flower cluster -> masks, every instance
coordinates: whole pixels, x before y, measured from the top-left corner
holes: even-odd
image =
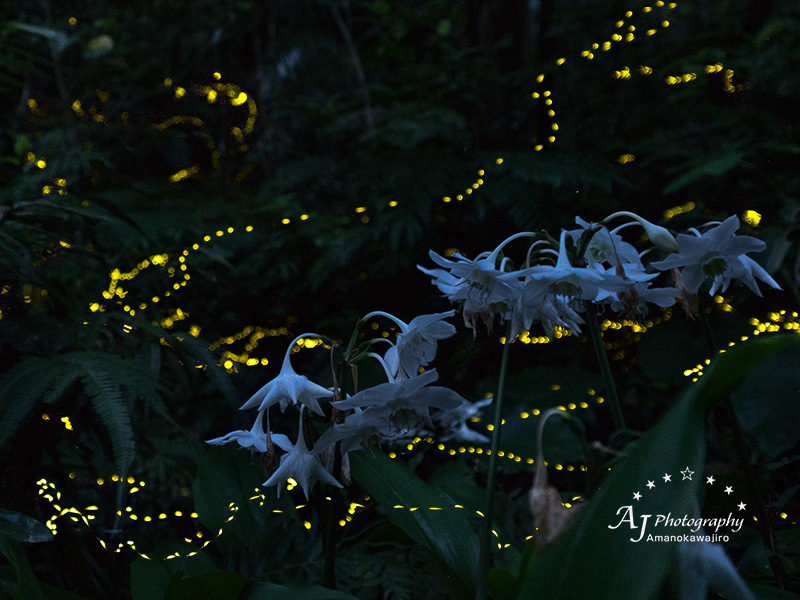
[[[510,324],[512,340],[538,322],[551,338],[558,328],[579,334],[588,305],[607,307],[631,319],[646,314],[648,303],[669,308],[681,297],[689,315],[696,313],[697,295],[704,284],[709,283],[708,291],[712,295],[727,288],[731,281],[739,279],[760,296],[756,278],[776,289],[781,289],[768,273],[746,254],[763,250],[767,245],[755,238],[736,234],[740,221],[734,216],[721,223],[712,221],[702,227],[703,233],[695,229],[677,235],[630,212],[618,212],[595,224],[576,218],[576,229],[562,230],[558,240],[545,233],[518,233],[504,240],[498,247],[471,260],[458,253],[446,258],[432,251],[429,256],[440,268],[417,267],[433,278],[434,285],[462,310],[465,323],[475,331],[478,320],[483,321],[490,332],[495,317]],[[630,226],[640,226],[653,245],[640,252],[619,233]],[[533,239],[517,269],[503,250],[509,243],[520,238]],[[661,271],[671,271],[675,286],[652,286]],[[644,257],[651,253],[666,255],[662,260],[645,262]],[[611,230],[607,224],[621,217],[628,217],[626,222]]]
[[[436,370],[424,370],[436,356],[437,341],[451,337],[457,331],[446,319],[455,315],[455,311],[419,316],[407,323],[385,312],[377,311],[367,315],[359,321],[350,344],[343,356],[344,364],[352,366],[366,359],[376,359],[383,367],[387,381],[344,397],[336,385],[330,390],[297,373],[291,363],[292,350],[300,340],[327,339],[317,334],[307,333],[294,339],[287,350],[278,376],[265,385],[243,404],[242,409],[256,408],[258,412],[253,427],[248,431],[236,431],[207,442],[216,445],[236,442],[243,448],[271,456],[279,449],[283,452],[278,467],[265,482],[265,486],[278,486],[278,495],[289,479],[295,480],[307,496],[317,481],[339,487],[338,473],[331,473],[329,455],[338,451],[345,466],[348,452],[372,447],[384,441],[398,439],[426,427],[434,428],[434,420],[455,439],[477,439],[481,436],[466,426],[465,415],[474,415],[485,402],[472,404],[448,388],[432,385],[439,378]],[[285,435],[271,431],[269,423],[269,411],[276,404],[282,412],[291,406],[299,410],[298,434],[294,443]],[[394,342],[384,338],[369,340],[356,347],[355,341],[361,328],[370,318],[387,317],[400,329]],[[306,409],[322,417],[326,417],[325,400],[330,407],[330,425],[309,448],[304,413]],[[390,345],[383,355],[373,352],[379,341]],[[431,410],[436,413],[433,420]]]
[[[760,296],[757,279],[776,289],[781,289],[768,273],[746,254],[763,250],[767,246],[758,239],[736,234],[740,224],[736,216],[676,235],[630,212],[616,212],[597,224],[577,218],[575,229],[562,230],[557,240],[546,233],[521,232],[511,236],[494,249],[471,260],[457,253],[444,257],[432,251],[429,256],[439,268],[420,268],[444,295],[461,309],[465,324],[476,334],[479,320],[490,332],[495,318],[508,323],[511,341],[537,323],[552,337],[558,329],[576,333],[597,310],[607,308],[633,319],[646,313],[648,304],[669,308],[680,298],[689,314],[696,314],[697,297],[704,285],[711,295],[726,290],[732,281],[739,280]],[[341,364],[351,369],[364,360],[377,360],[384,370],[386,382],[348,394],[340,388],[335,371],[333,388],[326,388],[297,373],[291,363],[291,353],[298,340],[327,339],[317,334],[301,334],[288,347],[279,374],[245,402],[241,409],[258,409],[253,427],[207,441],[211,444],[238,443],[241,447],[273,457],[279,448],[283,453],[278,466],[263,485],[284,486],[289,478],[296,480],[307,497],[317,481],[341,487],[335,467],[339,456],[345,472],[349,452],[439,427],[445,439],[482,443],[488,439],[468,427],[468,423],[491,399],[472,404],[447,387],[432,385],[439,379],[436,370],[426,370],[437,353],[437,342],[455,335],[456,328],[446,320],[456,314],[452,311],[419,316],[407,323],[384,311],[371,312],[358,322],[348,346],[341,355]],[[294,444],[286,435],[270,430],[269,410],[277,405],[282,412],[291,406],[299,410],[298,432]],[[394,341],[381,337],[357,344],[362,327],[372,318],[388,318],[400,329]],[[309,447],[304,410],[329,420],[329,426]],[[620,234],[630,226],[641,227],[651,244],[641,252]],[[520,238],[530,242],[517,268],[503,249]],[[671,273],[674,286],[653,285],[663,271]],[[624,217],[626,221],[611,230],[608,223]],[[382,355],[375,351],[379,343],[390,345]]]

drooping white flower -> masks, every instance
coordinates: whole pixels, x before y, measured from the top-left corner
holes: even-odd
[[[396,382],[384,383],[361,391],[345,400],[331,403],[340,410],[360,408],[365,409],[375,408],[372,414],[382,415],[393,427],[407,430],[421,422],[430,420],[429,408],[448,409],[458,406],[463,399],[455,391],[439,386],[427,386],[438,379],[438,374],[434,369],[412,378]]]
[[[365,410],[358,408],[345,418],[344,422],[335,425],[324,432],[317,441],[312,452],[319,454],[337,442],[341,442],[340,447],[342,454],[346,454],[352,450],[365,449],[378,444],[383,440],[389,439],[399,431],[389,421],[384,411],[379,408],[372,407]]]
[[[604,226],[595,232],[587,246],[583,258],[589,267],[595,267],[599,265],[608,265],[615,266],[619,264],[632,264],[641,266],[641,260],[638,252],[634,246],[624,241],[618,232],[620,228],[610,231]],[[568,234],[572,239],[576,244],[587,230],[591,229],[594,225],[576,216],[576,222],[580,227],[580,229],[569,231]]]
[[[620,211],[608,216],[604,221],[606,223],[619,216],[626,216],[631,218],[642,226],[651,241],[656,247],[669,252],[675,252],[679,250],[679,245],[673,235],[665,228],[654,224],[634,213],[626,211]]]
[[[205,441],[206,443],[214,445],[221,445],[236,441],[243,448],[257,451],[263,453],[267,451],[267,435],[264,431],[263,426],[263,420],[264,412],[260,411],[257,416],[253,426],[250,431],[240,430],[229,433],[224,436]],[[280,434],[272,434],[272,438],[274,442],[278,443],[277,436],[285,437]]]
[[[566,243],[567,231],[562,231],[560,241],[557,261],[555,265],[540,265],[528,269],[530,279],[546,286],[546,294],[564,296],[571,299],[596,301],[601,289],[608,291],[620,291],[626,288],[626,282],[618,276],[598,269],[572,265],[566,252]],[[532,297],[537,297],[543,293],[540,289],[536,289]],[[531,287],[526,283],[526,288]]]
[[[493,400],[491,396],[475,402],[464,401],[458,406],[448,410],[442,411],[436,415],[435,421],[447,431],[440,437],[441,441],[452,441],[462,443],[469,443],[482,444],[490,441],[488,437],[470,428],[467,424],[479,414],[482,408],[491,404]]]
[[[309,493],[315,483],[319,481],[341,488],[342,486],[324,467],[317,454],[310,452],[307,447],[304,437],[303,428],[303,409],[301,406],[297,441],[286,454],[281,457],[279,467],[262,486],[267,487],[275,485],[279,486],[277,492],[279,497],[281,488],[286,486],[287,480],[291,478],[298,482],[308,500]]]
[[[391,318],[400,327],[401,331],[394,344],[384,355],[384,359],[388,368],[394,379],[407,379],[417,375],[420,367],[427,366],[435,357],[438,340],[445,339],[455,335],[457,329],[451,324],[443,320],[455,315],[454,310],[448,312],[417,316],[407,324],[393,316],[379,311],[369,314],[365,319],[372,316],[381,315]]]
[[[282,411],[290,404],[296,405],[301,404],[320,415],[325,415],[318,401],[319,398],[328,398],[333,396],[333,392],[321,386],[310,381],[306,376],[297,374],[291,366],[290,357],[291,351],[298,340],[305,338],[318,338],[317,334],[304,334],[294,339],[287,349],[279,375],[261,388],[241,407],[242,410],[257,407],[261,413],[274,404],[279,404]]]
[[[695,230],[693,235],[687,234],[678,234],[677,238],[678,252],[670,255],[663,260],[652,263],[653,267],[662,270],[681,268],[681,285],[688,294],[696,295],[703,283],[710,278],[711,282],[710,294],[714,295],[717,291],[724,292],[732,280],[740,279],[757,295],[762,296],[756,281],[756,277],[775,289],[782,289],[763,268],[744,254],[762,251],[766,248],[766,243],[750,236],[739,236],[735,234],[740,225],[738,217],[732,216],[701,234]]]
[[[522,289],[521,278],[526,271],[504,271],[504,261],[498,261],[502,248],[511,241],[520,237],[529,237],[534,235],[525,231],[509,237],[491,252],[480,253],[473,261],[457,253],[453,255],[454,260],[449,260],[430,250],[429,255],[434,262],[444,268],[431,270],[418,266],[421,271],[433,277],[433,282],[447,298],[460,305],[466,325],[476,331],[477,320],[482,320],[490,331],[494,316],[499,315],[502,322],[510,319]]]

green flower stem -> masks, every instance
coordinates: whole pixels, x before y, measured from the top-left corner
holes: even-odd
[[[758,480],[752,465],[750,453],[747,443],[736,416],[731,397],[727,396],[723,401],[724,414],[732,433],[734,445],[740,468],[744,471],[749,490],[750,501],[754,507],[758,529],[765,547],[769,554],[769,563],[779,589],[787,589],[786,580],[786,573],[781,559],[776,552],[775,538],[774,533],[768,521],[766,507],[761,496],[758,492],[759,487]],[[718,352],[704,303],[699,302],[699,319],[708,348],[712,356]]]
[[[335,570],[337,539],[336,530],[336,518],[339,501],[339,490],[333,486],[325,486],[330,495],[330,500],[327,504],[327,513],[325,519],[325,523],[326,529],[324,537],[324,559],[323,586],[330,589],[337,589]],[[340,449],[340,442],[336,442],[334,446],[334,452],[333,473],[335,477],[339,477],[341,472],[342,460],[342,455]]]
[[[616,430],[625,429],[624,419],[614,380],[612,374],[610,365],[597,319],[597,312],[593,303],[588,300],[584,302],[590,334],[600,367],[606,390],[606,394],[609,398],[613,420]]]
[[[502,408],[505,382],[509,352],[512,342],[511,338],[507,336],[503,348],[497,392],[494,399],[495,408],[491,441],[490,453],[484,509],[484,524],[482,532],[478,567],[476,600],[486,600],[488,596],[486,585],[486,576],[490,564],[492,540],[492,531],[494,496],[497,467],[497,460],[502,422]]]

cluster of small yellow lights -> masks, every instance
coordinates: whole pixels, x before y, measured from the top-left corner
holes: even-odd
[[[464,200],[466,196],[468,196],[479,189],[484,183],[484,177],[491,166],[491,165],[477,171],[477,177],[474,182],[464,189],[463,193],[456,194],[454,197],[448,196],[444,196],[441,200],[445,203],[451,203],[454,199],[459,202]],[[500,157],[495,159],[494,164],[499,165],[503,163],[504,159]],[[389,202],[390,207],[398,205],[395,202]]]
[[[776,312],[772,312],[767,315],[767,320],[762,321],[754,317],[750,318],[748,323],[753,326],[752,336],[757,336],[767,333],[776,333],[781,331],[797,333],[800,333],[800,315],[796,312],[789,312],[785,310],[781,310]],[[685,377],[690,377],[694,383],[703,375],[703,371],[706,366],[710,364],[710,358],[690,369],[686,369],[683,373]],[[743,334],[738,341],[743,342],[748,340],[751,337]],[[736,345],[737,341],[732,341],[728,343],[728,348]],[[727,349],[720,349],[718,353],[724,353]],[[716,296],[715,302],[722,297]],[[723,304],[722,310],[726,310]]]
[[[607,41],[592,43],[590,47],[580,52],[580,57],[590,60],[595,59],[595,52],[605,52],[610,50],[615,42],[632,42],[635,38],[636,26],[627,22],[635,16],[634,11],[629,10],[624,13],[624,17],[615,23],[615,31]],[[547,144],[554,144],[559,126],[555,119],[555,111],[553,107],[552,90],[545,89],[541,92],[536,91],[530,95],[535,99],[543,98],[547,109],[547,115],[551,119],[550,132],[546,139]],[[652,6],[646,6],[641,9],[641,14],[647,14],[653,12],[654,8],[670,10],[676,8],[677,3],[666,3],[659,0]],[[665,28],[669,26],[669,21],[664,19],[656,26],[644,30],[645,35],[651,36],[658,32],[658,27]],[[631,72],[628,66],[614,72],[613,76],[618,79],[630,79]],[[534,140],[534,150],[541,151],[545,148],[544,140]],[[560,57],[554,63],[559,68],[567,62],[567,57]],[[643,66],[638,69],[641,74],[652,74],[652,68]],[[545,73],[537,75],[536,82],[540,84],[545,80]]]
[[[55,536],[58,532],[57,525],[57,520],[63,517],[77,523],[82,523],[92,531],[92,521],[96,520],[99,507],[95,505],[90,505],[81,509],[62,506],[62,496],[54,484],[43,478],[36,482],[38,487],[38,495],[48,501],[56,512],[44,523]],[[169,516],[165,511],[143,516],[136,514],[130,505],[115,512],[117,517],[129,521],[141,521],[147,523],[163,520],[173,517],[182,518],[199,519],[197,512],[185,513],[180,510],[174,510]],[[147,559],[152,558],[137,549],[134,541],[129,539],[118,543],[114,547],[95,534],[99,544],[109,552],[118,553],[126,548]],[[198,530],[194,532],[194,538],[188,537],[183,539],[188,543],[196,544],[200,542],[201,546],[183,555],[177,552],[162,558],[166,560],[182,556],[187,557],[196,554],[213,540],[204,539],[204,534]],[[109,478],[111,482],[121,485],[128,484],[127,492],[129,496],[138,492],[146,485],[144,481],[138,481],[130,476],[125,478],[115,474]],[[94,482],[99,486],[107,485],[108,481],[103,478],[99,478]],[[69,473],[70,480],[75,478],[74,473]]]
[[[235,107],[246,105],[247,113],[243,126],[231,126],[228,133],[238,145],[234,149],[242,153],[248,151],[249,147],[245,142],[245,136],[251,134],[254,128],[258,112],[257,106],[254,100],[236,84],[221,82],[222,76],[219,72],[213,72],[214,83],[210,85],[193,86],[195,94],[206,99],[209,104],[229,104]],[[152,126],[159,130],[164,130],[175,125],[189,125],[199,128],[206,126],[204,122],[200,117],[188,115],[176,115]],[[169,180],[174,183],[181,181],[199,173],[199,167],[191,166],[177,172],[170,176]],[[187,94],[186,87],[175,85],[172,77],[168,77],[163,80],[164,87],[173,88],[173,97],[177,100],[183,99]],[[221,154],[213,140],[208,140],[207,145],[211,155],[211,164],[215,170],[219,168]],[[233,178],[240,183],[254,168],[254,164],[250,163]]]
[[[130,271],[124,272],[117,268],[111,271],[109,286],[102,294],[104,300],[113,300],[129,315],[134,316],[136,312],[145,310],[150,303],[157,304],[163,298],[170,297],[172,293],[179,290],[187,285],[191,278],[188,272],[187,259],[192,252],[200,249],[200,244],[195,242],[190,249],[185,249],[176,255],[172,256],[167,253],[154,254],[142,260]],[[157,267],[166,272],[168,278],[177,280],[160,295],[151,296],[149,302],[142,300],[136,302],[128,297],[130,291],[121,283],[131,281],[150,267]],[[152,324],[169,329],[177,321],[187,318],[188,314],[178,308],[168,317]],[[88,308],[93,312],[102,312],[107,309],[102,302],[93,302]],[[234,227],[228,227],[225,231],[219,230],[215,233],[215,237],[221,237],[227,233],[234,233]],[[203,237],[204,244],[210,242],[212,238],[209,234]],[[246,226],[245,231],[249,232],[253,231],[253,226]],[[178,263],[170,265],[170,261]]]

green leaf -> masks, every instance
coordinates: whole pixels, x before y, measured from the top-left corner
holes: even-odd
[[[754,368],[742,385],[732,397],[734,409],[743,430],[752,436],[758,449],[772,460],[793,447],[800,441],[800,370],[796,369],[800,362],[800,346],[792,346]]]
[[[633,542],[641,533],[642,515],[693,515],[697,512],[704,458],[704,425],[707,411],[739,385],[754,366],[789,345],[800,343],[800,337],[787,335],[755,340],[739,345],[716,357],[697,384],[690,387],[654,428],[629,450],[629,455],[616,467],[581,511],[572,527],[552,546],[536,554],[530,546],[522,571],[519,598],[591,598],[595,600],[647,599],[657,597],[675,557],[675,544]],[[696,474],[691,481],[683,481],[681,473],[687,467]],[[667,473],[673,476],[669,484],[660,479]],[[626,514],[634,517],[633,522],[621,523]],[[632,499],[635,492],[643,494],[640,502]],[[646,486],[649,481],[658,482],[652,490]]]
[[[344,592],[327,589],[319,586],[315,586],[303,588],[292,588],[270,583],[257,583],[243,596],[242,600],[358,600],[353,596]]]
[[[170,583],[164,596],[164,600],[237,600],[245,586],[251,581],[234,573],[218,571],[195,576],[182,578],[175,577]]]
[[[166,591],[175,574],[168,568],[164,561],[150,560],[139,558],[131,563],[130,574],[132,600],[163,600]]]
[[[35,543],[52,541],[54,536],[47,526],[33,518],[23,514],[3,509],[0,509],[0,535],[6,535],[11,538],[21,542]]]
[[[242,540],[263,528],[256,504],[248,500],[264,481],[265,477],[259,466],[252,464],[250,453],[228,447],[211,447],[198,458],[198,470],[194,485],[195,506],[202,524],[212,531],[218,531],[224,524],[225,534],[219,541],[223,543],[227,540]],[[230,505],[233,501],[240,508],[236,513],[236,518],[226,523],[231,515]]]
[[[455,502],[443,492],[427,484],[400,464],[379,453],[372,456],[368,452],[361,451],[349,454],[352,476],[384,509],[389,519],[414,540],[428,548],[454,572],[456,579],[448,578],[448,585],[456,581],[461,588],[475,589],[479,549],[478,538],[470,526],[463,509],[454,508]],[[431,506],[442,510],[430,510]]]
[[[213,561],[206,555],[201,552],[192,556],[182,556],[166,560],[150,560],[140,557],[132,562],[130,571],[131,589],[133,600],[164,600],[170,597],[169,592],[175,582],[190,580],[214,572]],[[193,598],[196,596],[172,596],[183,598]],[[192,589],[195,584],[191,581],[188,585]],[[176,590],[181,590],[180,584],[176,584]],[[208,596],[198,596],[196,598],[204,598]],[[174,594],[181,593],[175,590]]]
[[[17,578],[17,588],[13,598],[16,600],[44,600],[44,596],[20,542],[4,534],[0,533],[0,551],[14,568]]]

